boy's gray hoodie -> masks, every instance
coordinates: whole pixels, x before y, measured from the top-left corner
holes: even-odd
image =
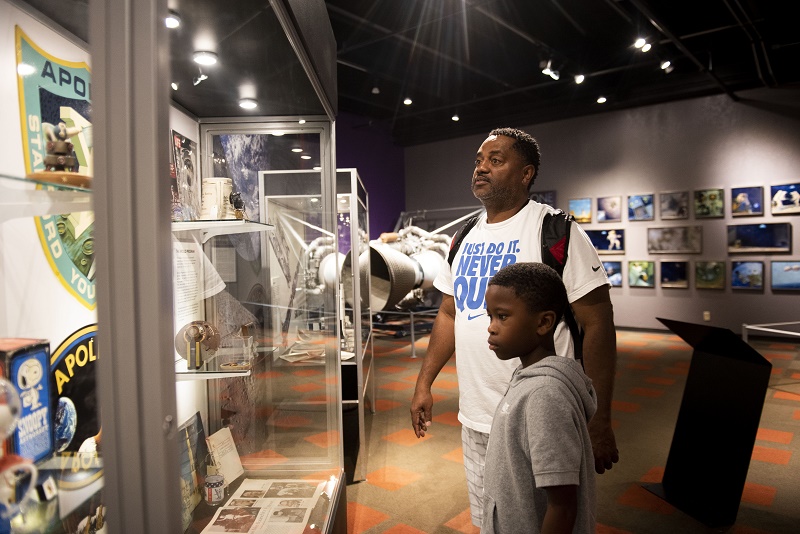
[[[484,484],[484,515],[481,534],[539,533],[547,506],[545,486],[578,485],[578,510],[574,533],[595,533],[595,499],[594,459],[587,424],[597,409],[596,395],[590,379],[584,373],[580,363],[568,358],[551,355],[526,368],[517,367],[508,388],[495,413],[487,449]]]

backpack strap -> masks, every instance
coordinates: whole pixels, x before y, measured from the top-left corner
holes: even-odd
[[[454,235],[450,245],[450,249],[447,260],[451,267],[456,254],[467,233],[474,227],[478,220],[479,215],[474,215],[466,220],[465,222]]]

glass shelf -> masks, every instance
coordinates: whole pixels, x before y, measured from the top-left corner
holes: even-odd
[[[211,238],[220,235],[227,235],[240,233],[259,232],[272,229],[274,225],[239,219],[228,219],[224,220],[202,220],[178,222],[172,222],[172,232],[202,231],[202,243],[206,242]]]
[[[0,174],[0,222],[18,218],[43,216],[68,213],[74,213],[92,210],[92,197],[90,189],[63,184],[56,184],[45,181],[4,174]],[[27,185],[38,185],[45,188],[32,188]]]

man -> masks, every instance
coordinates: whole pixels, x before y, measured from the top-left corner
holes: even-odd
[[[450,269],[441,271],[434,284],[444,295],[434,324],[427,352],[418,376],[411,407],[412,425],[418,438],[424,436],[432,421],[431,385],[449,358],[456,352],[459,387],[459,420],[462,424],[462,445],[470,499],[473,523],[480,527],[483,505],[483,468],[488,437],[495,408],[505,392],[512,373],[518,362],[499,360],[491,357],[486,337],[489,320],[485,313],[485,292],[489,278],[505,265],[524,261],[541,262],[541,226],[545,214],[554,210],[548,206],[529,201],[529,191],[538,173],[540,158],[538,143],[524,131],[508,128],[494,129],[478,150],[472,180],[472,193],[483,205],[486,212],[463,240]],[[616,338],[607,278],[594,248],[585,234],[577,225],[573,225],[563,279],[574,314],[584,331],[583,354],[585,371],[592,380],[598,396],[598,408],[589,425],[596,471],[601,474],[619,460],[610,414],[616,359]],[[562,322],[556,333],[557,354],[573,356],[572,341],[568,329]]]

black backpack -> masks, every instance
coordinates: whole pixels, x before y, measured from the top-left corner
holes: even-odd
[[[543,263],[555,269],[559,275],[563,277],[563,272],[567,259],[571,227],[574,217],[558,209],[555,213],[546,213],[542,225],[541,242]],[[583,352],[583,340],[584,334],[577,322],[569,305],[564,314],[564,319],[569,329],[573,342],[575,359],[582,362]],[[479,215],[474,215],[465,221],[464,225],[457,231],[453,238],[447,261],[451,267],[456,254],[466,235],[477,223]]]

